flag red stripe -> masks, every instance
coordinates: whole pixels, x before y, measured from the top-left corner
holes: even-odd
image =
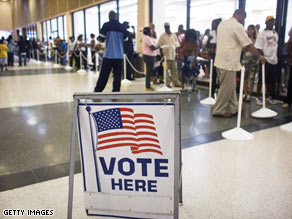
[[[153,141],[158,143],[160,142],[156,139],[150,138],[138,138],[138,141]]]
[[[129,126],[123,126],[124,130],[125,129],[137,130],[133,127]]]
[[[152,116],[148,114],[142,114],[138,113],[140,114],[134,114],[135,117],[145,117],[153,119],[153,116]]]
[[[147,152],[152,152],[157,153],[161,155],[162,155],[164,154],[160,151],[153,149],[143,149],[145,150],[141,150],[135,151],[137,150],[132,150],[133,155],[134,154],[137,154]]]
[[[129,143],[121,143],[119,144],[113,144],[106,146],[97,147],[97,152],[99,150],[103,150],[113,148],[121,147],[128,146],[132,146],[133,147],[134,146],[139,147],[137,146],[139,145],[135,144],[130,143],[133,145],[129,145]]]
[[[121,113],[122,112],[125,111],[126,112],[130,112],[134,113],[134,110],[133,110],[129,108],[120,108]]]
[[[126,123],[132,124],[135,125],[134,121],[126,120],[122,120],[123,124]]]
[[[146,123],[149,123],[154,125],[154,122],[152,121],[140,119],[136,120],[135,119],[135,123],[144,123],[142,122]]]
[[[129,118],[134,119],[134,116],[130,115],[121,115],[122,118]]]
[[[137,138],[125,137],[123,138],[118,138],[110,139],[99,141],[98,140],[98,144],[102,144],[111,142],[122,141],[127,141],[125,140],[132,141],[137,141]]]
[[[150,144],[139,144],[139,149],[141,147],[145,147],[149,146],[159,148],[159,149],[162,148],[158,145],[152,144],[148,143]]]
[[[149,129],[156,130],[155,127],[149,126],[145,126],[147,125],[143,126],[136,126],[136,129]],[[125,128],[125,127],[124,126],[124,128]]]
[[[137,132],[137,136],[142,135],[151,135],[157,137],[159,136],[155,133],[149,132]]]
[[[98,135],[99,140],[101,138],[113,136],[118,135],[131,135],[136,136],[136,133],[128,132],[114,132],[116,133],[111,133]]]

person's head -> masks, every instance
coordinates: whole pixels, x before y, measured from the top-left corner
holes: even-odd
[[[149,27],[144,27],[143,30],[143,34],[149,36],[151,36],[151,28]]]
[[[246,12],[242,9],[237,9],[236,11],[235,9],[233,16],[239,23],[243,24],[246,17]]]
[[[211,26],[212,30],[218,31],[217,30],[219,25],[222,21],[222,19],[221,18],[217,18],[217,19],[212,20]]]
[[[249,25],[247,29],[247,32],[249,37],[253,37],[255,40],[256,36],[256,29],[254,25]]]
[[[204,35],[208,36],[209,35],[210,29],[206,29]]]
[[[148,26],[153,30],[155,29],[155,25],[152,23]]]
[[[257,31],[259,32],[260,28],[260,24],[258,24],[255,26]]]
[[[171,34],[170,28],[170,24],[167,22],[164,23],[165,32],[169,34]]]
[[[197,31],[194,29],[188,29],[185,34],[185,41],[196,42],[197,40]]]
[[[129,26],[129,22],[128,21],[124,21],[126,22],[122,22],[124,23],[122,24],[125,29],[127,29],[131,26]]]
[[[95,38],[95,34],[91,33],[90,36],[90,38],[94,39]]]
[[[117,15],[115,11],[110,11],[109,14],[109,20],[112,21],[117,20]]]
[[[78,41],[82,41],[83,40],[83,36],[84,35],[80,34],[77,39]]]
[[[9,37],[7,39],[8,42],[11,42],[9,41],[13,39],[12,35],[9,35]]]
[[[74,42],[75,39],[72,35],[69,39],[72,41],[70,42]]]
[[[178,26],[178,32],[183,32],[184,30],[184,26],[182,24]]]
[[[49,39],[50,40],[53,38],[50,36]]]
[[[22,40],[24,39],[23,36],[19,36],[19,39]]]
[[[273,30],[273,28],[275,24],[275,20],[273,16],[267,16],[266,19],[266,23],[265,21],[266,27],[266,29],[271,30]]]

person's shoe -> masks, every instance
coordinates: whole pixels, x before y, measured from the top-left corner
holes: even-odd
[[[274,105],[277,104],[272,98],[273,97],[269,97],[268,99],[267,97],[267,102],[270,104]]]
[[[213,114],[213,117],[217,117],[226,118],[231,118],[233,115],[229,113],[226,113],[222,114]]]
[[[284,103],[282,106],[283,109],[287,109],[291,107],[291,104],[287,103]]]
[[[242,98],[244,102],[245,101],[246,101],[247,96],[245,95],[244,94]]]
[[[257,98],[256,99],[256,104],[262,106],[263,105],[263,101],[261,97]]]
[[[144,90],[149,91],[156,91],[152,88],[147,88]]]
[[[159,79],[159,84],[164,84],[164,81],[161,79]]]
[[[136,79],[131,77],[126,79],[129,79],[127,80],[133,81]]]
[[[177,87],[181,88],[182,86],[178,84],[173,87]]]
[[[251,97],[248,95],[245,100],[246,102],[250,102],[251,101]]]

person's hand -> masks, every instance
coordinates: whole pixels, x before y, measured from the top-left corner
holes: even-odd
[[[259,59],[263,65],[264,64],[265,64],[267,60],[264,58],[266,57],[260,56]]]

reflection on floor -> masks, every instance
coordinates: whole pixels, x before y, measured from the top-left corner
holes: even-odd
[[[190,219],[221,218],[228,219],[235,218],[254,219],[258,218],[277,219],[285,219],[292,218],[292,164],[291,160],[292,154],[292,148],[290,143],[292,139],[291,133],[281,131],[279,127],[259,131],[254,133],[255,137],[254,141],[237,142],[226,140],[222,140],[202,145],[199,147],[191,147],[183,150],[183,205],[179,210],[179,219]],[[54,218],[66,218],[67,205],[68,177],[61,178],[16,189],[5,191],[0,193],[0,213],[4,209],[8,208],[27,209],[54,209]],[[78,219],[87,218],[84,208],[82,178],[82,174],[75,174],[75,180],[73,210],[73,217]]]
[[[221,139],[221,131],[236,127],[236,118],[226,119],[212,117],[212,108],[198,103],[209,94],[206,89],[199,88],[197,92],[182,92],[181,99],[181,127],[184,164],[183,168],[184,204],[181,208],[181,218],[292,218],[291,211],[292,207],[291,200],[291,164],[291,135],[280,131],[277,126],[292,121],[292,109],[283,110],[280,105],[266,105],[280,114],[276,117],[271,119],[255,119],[250,116],[258,107],[253,99],[251,103],[244,103],[243,107],[242,124],[243,128],[251,132],[258,131],[254,140],[250,142],[233,142]],[[67,178],[62,178],[68,175],[69,150],[73,109],[72,97],[75,92],[92,92],[98,76],[92,72],[81,75],[67,71],[63,68],[48,68],[42,65],[30,65],[26,67],[15,67],[6,73],[0,72],[0,123],[0,142],[0,208],[34,208],[39,207],[54,208],[59,218],[64,218],[67,193]],[[122,91],[135,92],[144,91],[145,78],[140,78],[127,87],[122,87]],[[76,190],[77,218],[82,218],[82,190]],[[75,151],[76,166],[76,174],[80,172],[79,150]],[[110,93],[112,87],[112,77],[105,90]],[[52,203],[51,201],[59,192],[61,198]],[[77,177],[77,185],[81,184],[80,174]],[[27,201],[28,196],[31,200]]]

